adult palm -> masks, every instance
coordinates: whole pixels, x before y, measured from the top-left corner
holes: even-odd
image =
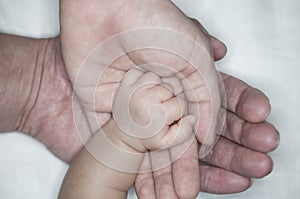
[[[185,181],[200,176],[201,182],[200,190],[212,193],[229,193],[242,191],[250,185],[249,178],[266,176],[271,170],[272,163],[269,157],[265,154],[275,148],[278,142],[278,136],[275,127],[263,121],[269,112],[269,106],[268,99],[259,91],[249,86],[237,79],[223,74],[228,104],[227,119],[228,129],[219,140],[215,148],[205,160],[209,165],[199,164],[196,150],[192,150],[170,166],[158,171],[141,174],[136,178],[136,189],[140,198],[158,198],[167,193],[174,196],[183,195],[185,186],[191,186]],[[12,114],[12,110],[16,110],[16,117],[22,116],[18,125],[14,126],[13,117],[1,124],[1,131],[17,130],[27,133],[42,142],[52,153],[65,162],[69,163],[84,145],[78,137],[73,118],[73,110],[81,112],[82,108],[76,102],[72,111],[72,88],[71,83],[66,73],[61,51],[60,38],[45,40],[37,40],[6,35],[1,35],[1,60],[4,60],[1,68],[5,74],[5,64],[8,71],[14,69],[25,72],[24,67],[28,74],[17,78],[11,75],[7,81],[9,86],[15,85],[13,89],[24,87],[22,90],[18,89],[20,97],[16,91],[8,95],[5,106]],[[225,47],[211,38],[211,44],[214,50],[215,58],[219,60],[225,53]],[[145,160],[143,166],[155,167],[155,161]],[[199,183],[197,186],[191,185],[194,193],[199,189]],[[169,152],[159,156],[169,158]],[[86,141],[90,138],[89,130],[86,135]],[[22,114],[17,109],[23,105]],[[82,120],[84,129],[86,122]],[[18,100],[17,105],[14,100]],[[160,159],[155,157],[151,159]]]
[[[180,28],[184,33],[192,26],[194,31],[205,34],[201,26],[185,16],[172,4],[168,1],[142,1],[148,3],[148,12],[142,12],[145,7],[142,3],[137,1],[133,4],[126,3],[112,11],[106,8],[114,8],[115,4],[105,8],[106,1],[82,1],[81,5],[87,12],[79,12],[80,8],[70,5],[69,9],[82,14],[79,19],[75,17],[75,24],[69,21],[62,22],[62,29],[63,37],[49,40],[34,40],[17,38],[13,37],[8,39],[7,45],[12,46],[12,55],[25,55],[29,66],[33,66],[35,73],[34,81],[28,81],[33,83],[33,91],[37,91],[35,96],[31,98],[32,105],[18,129],[28,133],[43,143],[58,157],[69,163],[92,135],[81,100],[74,96],[72,108],[73,80],[69,75],[72,64],[78,65],[91,49],[95,45],[114,31],[109,19],[113,17],[116,22],[119,16],[130,21],[138,21],[140,25],[145,25],[143,20],[154,21],[163,22],[172,28],[180,24]],[[266,154],[277,146],[278,135],[273,126],[264,121],[270,110],[267,98],[259,91],[232,77],[223,75],[227,98],[227,119],[228,127],[212,152],[204,160],[210,165],[199,165],[197,143],[193,144],[181,158],[166,168],[151,172],[137,175],[136,184],[136,189],[140,198],[166,198],[166,194],[171,198],[192,198],[200,190],[215,193],[229,193],[243,190],[250,185],[249,177],[262,177],[271,171],[272,161]],[[176,153],[176,149],[169,151],[165,151],[156,156],[144,161],[142,166],[155,168],[161,159],[172,161],[172,153]],[[213,50],[215,58],[219,59],[224,56],[226,48],[210,36],[208,40]],[[108,71],[108,81],[114,82],[123,72]],[[103,107],[109,108],[112,95],[102,95]],[[112,93],[115,87],[111,84],[103,89],[101,93]],[[78,125],[74,123],[74,111],[77,116],[82,116]],[[127,27],[134,28],[140,27],[127,23]],[[83,132],[80,140],[76,130]],[[80,18],[84,20],[84,24],[77,23]],[[66,0],[62,7],[69,6]],[[61,40],[66,43],[61,49]],[[145,13],[153,15],[153,17],[145,16]],[[115,13],[121,7],[122,12]],[[169,18],[170,13],[176,18]],[[14,48],[13,46],[18,44],[19,48]],[[133,16],[133,11],[139,11]],[[22,53],[15,53],[16,49]],[[64,12],[62,16],[70,13]],[[25,59],[20,59],[19,64]],[[102,9],[97,9],[98,5]]]
[[[62,51],[66,70],[73,86],[78,79],[77,75],[83,62],[90,53],[92,49],[100,43],[121,32],[136,29],[155,27],[174,30],[188,36],[203,45],[203,49],[207,49],[208,55],[212,45],[216,59],[225,54],[225,47],[218,43],[213,38],[209,38],[207,34],[199,24],[187,17],[173,4],[169,1],[140,1],[136,0],[130,1],[118,1],[114,2],[101,0],[77,1],[63,0],[61,4],[61,33]],[[184,145],[156,154],[156,158],[151,156],[149,160],[145,159],[143,167],[154,169],[163,161],[174,164],[158,171],[141,174],[137,177],[136,189],[141,198],[155,197],[159,198],[165,197],[167,192],[170,198],[193,198],[199,192],[199,188],[217,192],[226,192],[227,189],[205,185],[216,174],[230,177],[240,180],[240,189],[248,186],[249,182],[246,178],[233,177],[227,171],[205,166],[199,166],[198,155],[198,144],[195,140],[185,153],[176,161],[177,153]],[[102,80],[103,85],[92,84],[89,80],[95,75],[95,71],[84,70],[84,76],[74,88],[78,98],[76,102],[84,109],[78,113],[80,122],[87,121],[83,124],[78,126],[85,126],[88,132],[80,132],[85,141],[94,132],[99,129],[93,118],[96,112],[96,119],[103,125],[111,116],[112,98],[120,80],[126,69],[130,68],[132,63],[136,65],[161,61],[166,65],[174,66],[171,59],[167,56],[152,51],[149,53],[144,51],[130,55],[124,50],[124,55],[117,63],[113,63],[113,69],[107,70]],[[244,144],[250,148],[258,145],[256,140],[251,136],[250,140],[242,143],[239,134],[246,129],[253,129],[252,124],[246,122],[263,122],[269,111],[269,104],[264,95],[254,89],[250,89],[240,81],[238,85],[233,85],[232,78],[223,75],[228,97],[228,110],[229,130],[224,132],[227,137],[240,144]],[[231,163],[238,155],[232,155],[236,148],[241,155],[254,152],[248,149],[240,150],[237,144],[230,143],[231,148],[222,152],[223,157],[218,160],[214,154],[219,153],[227,140],[222,139],[218,142],[222,145],[217,147],[204,160],[211,161],[215,164],[223,163],[223,168],[242,174],[247,170],[252,172],[248,176],[261,176],[241,163],[236,164]],[[271,158],[256,152],[251,158],[259,159],[263,164],[255,165],[263,167],[260,171],[266,173],[270,170]],[[119,38],[118,43],[111,49],[107,48],[107,51],[117,51],[127,49],[132,43],[125,42]],[[105,58],[98,53],[99,57],[92,55],[92,65],[100,65]],[[96,98],[95,111],[92,97],[88,99],[87,95],[94,96],[89,94],[91,90],[96,92]],[[267,124],[258,124],[262,128],[269,128],[274,135],[274,129]],[[275,142],[263,148],[264,152],[274,148]],[[201,101],[199,110],[209,110]],[[204,135],[198,132],[198,141],[204,141]],[[191,71],[185,65],[177,71]],[[208,114],[206,118],[200,118],[204,121],[212,116]],[[199,173],[203,174],[202,181],[199,180]],[[260,107],[253,108],[258,102]],[[195,48],[191,45],[190,53]],[[248,101],[243,98],[251,96]],[[189,72],[186,76],[193,76]],[[238,89],[233,91],[233,86]],[[211,70],[210,67],[203,70]],[[215,179],[221,179],[219,175]],[[225,176],[223,179],[229,180]]]

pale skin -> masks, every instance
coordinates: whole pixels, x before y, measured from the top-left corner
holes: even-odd
[[[111,71],[120,76],[127,70],[137,65],[142,66],[147,69],[162,76],[169,76],[172,70],[176,73],[184,90],[188,103],[188,109],[199,120],[195,129],[198,141],[204,144],[211,144],[214,140],[215,136],[214,127],[217,122],[217,116],[220,106],[220,99],[218,87],[217,76],[213,63],[210,62],[212,54],[209,45],[209,39],[198,27],[193,21],[188,18],[169,1],[119,1],[115,2],[99,0],[83,1],[61,1],[61,31],[63,55],[66,65],[67,75],[68,73],[79,101],[85,109],[84,113],[91,131],[96,131],[97,127],[91,116],[91,111],[93,108],[93,93],[89,97],[87,93],[95,89],[96,105],[95,103],[97,117],[101,119],[101,125],[103,125],[109,120],[111,111],[111,103],[107,103],[105,107],[102,103],[103,99],[109,95],[115,95],[105,91],[109,87],[114,87],[114,94],[119,78],[112,82],[105,79],[106,73],[103,74],[105,84],[99,85],[96,81],[91,80],[95,74],[100,74],[99,69],[107,64],[102,60],[107,60],[111,61],[106,54],[97,53],[93,56],[88,57],[94,48],[99,44],[117,34],[121,35],[126,31],[134,30],[133,37],[129,39],[121,36],[109,46],[103,48],[109,51],[124,54],[111,64]],[[177,46],[181,46],[178,53],[184,54],[186,58],[197,57],[201,57],[200,63],[188,64],[190,61],[160,50],[149,49],[144,45],[140,46],[141,43],[166,43],[171,44],[178,41],[176,45],[171,47],[172,52]],[[164,32],[168,29],[181,34],[173,36],[171,40],[167,40],[168,37],[160,37],[164,34],[171,37],[172,32]],[[161,28],[153,34],[146,35],[152,27]],[[81,75],[79,74],[83,61],[87,70]],[[154,62],[165,66],[162,68],[156,68],[150,64]],[[130,51],[132,46],[139,46],[140,50]],[[140,30],[145,27],[145,33],[138,34],[137,29]],[[129,10],[135,10],[133,17],[128,15]],[[191,38],[191,42],[185,42],[184,37]],[[180,24],[186,23],[187,27],[183,28]],[[201,46],[201,49],[196,50],[196,46]],[[161,10],[163,8],[167,9],[165,11]],[[200,74],[205,74],[203,78]],[[104,29],[107,31],[100,31]],[[79,26],[80,28],[74,29]]]
[[[139,154],[132,158],[127,162],[131,167],[140,168],[143,159],[143,154],[149,151],[163,150],[185,142],[195,136],[193,132],[196,119],[193,115],[186,115],[186,106],[184,101],[173,94],[171,90],[163,86],[158,76],[151,72],[143,72],[135,69],[131,69],[125,74],[113,103],[113,116],[103,127],[103,132],[116,147],[123,151]],[[74,160],[71,164],[70,168],[64,180],[59,196],[60,199],[93,198],[126,198],[126,194],[130,187],[135,182],[136,173],[128,173],[110,167],[109,162],[102,162],[97,159],[97,155],[89,152],[85,147]],[[98,141],[97,134],[90,141],[87,145],[93,145],[94,150],[101,150],[107,151],[111,150],[102,146]],[[120,107],[128,107],[132,120],[117,121],[117,115],[124,116]],[[132,103],[127,104],[126,95],[130,92],[132,88],[136,88],[133,92],[131,97]],[[163,121],[161,129],[157,130],[155,119]],[[118,161],[119,155],[112,150],[109,155]],[[154,105],[159,106],[159,111],[149,113]],[[123,125],[131,125],[127,132],[120,129]],[[148,126],[142,131],[131,126]],[[139,137],[133,137],[134,134]],[[120,164],[125,163],[121,161]]]
[[[74,84],[76,74],[80,65],[92,49],[99,43],[113,35],[133,28],[156,27],[160,27],[175,30],[189,36],[203,45],[205,49],[209,49],[210,39],[199,25],[187,17],[169,1],[126,1],[116,2],[96,0],[84,1],[66,1],[61,1],[61,30],[63,55],[66,66],[66,71],[70,78],[72,84]],[[167,189],[170,194],[170,198],[193,198],[198,193],[201,182],[195,173],[199,173],[199,165],[197,151],[197,141],[186,154],[187,158],[184,156],[173,164],[172,171],[169,167],[158,175],[169,183],[153,183],[152,179],[158,177],[155,175],[143,175],[143,182],[147,182],[142,186],[142,191],[148,186],[150,194],[145,191],[139,195],[142,197],[164,197],[159,194],[155,194],[155,190]],[[123,67],[123,65],[127,66],[132,61],[137,64],[144,63],[143,61],[161,61],[159,56],[154,53],[141,52],[143,53],[126,57],[118,64]],[[84,93],[76,90],[79,102],[84,104],[83,114],[87,115],[87,124],[93,131],[97,130],[88,115],[92,104]],[[104,125],[110,118],[111,104],[107,102],[106,106],[96,105],[98,118],[107,118],[101,121]],[[107,85],[99,90],[97,102],[102,102],[104,98],[110,98],[104,93],[112,93],[104,91],[107,89],[115,90],[115,82],[109,81]],[[266,103],[264,109],[260,114],[265,116],[249,118],[249,122],[257,122],[265,119],[269,111],[268,103]],[[188,170],[189,175],[168,175],[172,172],[176,171],[178,167]],[[161,154],[173,162],[173,153],[176,153],[176,149],[170,149],[168,153]],[[173,59],[164,56],[163,63],[172,66]],[[203,142],[203,133],[197,132],[198,141]],[[272,164],[270,159],[265,160],[269,166]],[[126,43],[118,47],[127,49]],[[200,106],[200,110],[207,110],[207,107]],[[271,142],[278,143],[277,138]],[[252,108],[247,107],[248,111],[252,111]],[[205,119],[210,118],[208,114]],[[226,165],[227,169],[231,166]],[[241,111],[236,108],[235,111]],[[203,121],[205,118],[199,118]],[[230,155],[227,160],[230,161]],[[193,182],[191,183],[184,183],[182,182]],[[93,70],[90,75],[94,74]],[[249,182],[244,181],[247,185]],[[166,191],[158,191],[162,193]]]
[[[210,166],[199,165],[199,161],[194,161],[194,157],[198,157],[197,150],[191,150],[184,155],[182,160],[175,161],[171,166],[161,170],[138,175],[135,184],[137,192],[140,198],[159,198],[166,194],[177,197],[180,190],[198,190],[200,187],[192,186],[180,182],[200,174],[201,191],[213,193],[230,193],[242,191],[250,186],[249,178],[263,177],[271,171],[272,165],[271,159],[265,154],[276,148],[279,138],[277,131],[273,126],[264,121],[270,111],[268,99],[259,91],[237,79],[223,74],[224,83],[226,88],[228,105],[228,129],[217,144],[216,149],[204,160],[212,165]],[[60,46],[60,38],[45,40],[36,40],[6,35],[1,34],[1,44],[0,48],[1,56],[1,89],[7,90],[1,100],[1,113],[0,128],[1,132],[18,130],[30,135],[39,140],[47,146],[51,152],[64,161],[70,162],[78,152],[82,149],[82,145],[77,136],[72,116],[71,97],[72,88],[68,77],[65,72]],[[214,52],[215,59],[220,59],[225,55],[226,47],[211,37],[210,44]],[[153,166],[149,160],[144,160],[143,166],[149,167]],[[162,158],[169,157],[169,153],[161,153]],[[6,74],[10,71],[17,71],[11,75]],[[196,170],[191,170],[191,164]],[[50,99],[49,96],[56,96]],[[26,68],[26,72],[22,69]],[[19,121],[23,121],[20,125]]]

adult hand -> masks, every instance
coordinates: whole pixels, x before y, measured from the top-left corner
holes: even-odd
[[[96,133],[111,117],[112,102],[107,102],[108,95],[115,95],[125,72],[132,68],[137,67],[153,72],[162,77],[169,77],[176,76],[180,81],[182,88],[182,95],[186,100],[189,114],[196,116],[197,120],[195,127],[195,133],[199,142],[208,145],[214,142],[215,134],[215,127],[217,123],[221,100],[218,84],[217,74],[212,57],[212,52],[210,48],[209,39],[203,30],[189,18],[185,15],[170,1],[153,0],[149,1],[118,1],[113,3],[103,0],[80,0],[76,1],[62,0],[60,10],[62,52],[65,63],[65,67],[79,101],[84,109],[91,131]],[[116,79],[106,80],[110,73],[114,73]],[[107,92],[107,87],[115,87],[108,92]]]
[[[273,164],[271,158],[266,154],[276,148],[279,142],[279,135],[276,129],[269,123],[265,121],[270,112],[270,105],[268,99],[262,92],[231,76],[222,74],[227,100],[227,125],[223,130],[221,136],[213,150],[203,159],[199,162],[197,144],[193,143],[183,155],[177,160],[173,161],[172,158],[178,149],[173,149],[157,154],[146,156],[142,166],[154,171],[151,172],[139,174],[136,180],[135,187],[138,195],[140,199],[163,198],[167,195],[171,198],[193,198],[197,195],[199,191],[220,194],[224,194],[240,192],[248,188],[251,184],[251,178],[260,178],[266,176],[271,172]],[[226,49],[225,45],[209,34],[198,21],[194,20],[198,27],[206,33],[210,39],[210,44],[213,50],[216,61],[222,59],[226,53]],[[170,161],[170,166],[155,171],[155,168],[162,162]],[[200,182],[197,180],[200,174]],[[178,146],[178,148],[186,146]]]
[[[1,47],[1,72],[4,76],[0,80],[7,82],[6,89],[13,91],[2,99],[5,105],[0,107],[1,113],[14,110],[15,114],[7,114],[6,120],[0,126],[0,131],[7,131],[18,130],[26,133],[39,140],[55,155],[66,162],[70,162],[77,153],[82,149],[83,145],[76,132],[76,128],[73,120],[72,105],[72,86],[66,74],[62,57],[60,43],[60,38],[45,40],[37,40],[6,35],[0,35]],[[180,187],[184,190],[186,181],[191,176],[198,176],[200,171],[201,191],[213,193],[228,193],[239,192],[249,187],[250,183],[249,178],[266,176],[271,170],[272,166],[271,159],[265,154],[275,148],[278,143],[279,137],[275,127],[263,121],[270,111],[268,100],[261,92],[247,85],[234,77],[223,75],[227,94],[228,110],[228,129],[217,143],[215,150],[204,160],[210,165],[200,165],[198,172],[190,169],[189,165],[199,165],[197,150],[185,154],[186,162],[180,160],[164,170],[139,175],[136,184],[137,193],[142,198],[153,198],[156,194],[159,198],[163,194],[184,194]],[[211,38],[211,42],[216,60],[220,59],[225,53],[225,47]],[[9,76],[4,73],[11,70],[17,71]],[[74,111],[81,111],[81,107],[75,104]],[[192,186],[193,191],[200,188]],[[91,135],[86,135],[87,141]],[[180,175],[183,179],[180,184]]]
[[[226,89],[228,103],[227,114],[227,129],[222,134],[213,150],[200,162],[198,158],[198,149],[195,143],[177,160],[173,161],[172,157],[176,150],[172,149],[161,153],[147,156],[143,163],[142,167],[153,169],[153,172],[143,173],[139,174],[136,179],[135,188],[140,199],[165,198],[167,195],[170,198],[195,198],[199,191],[220,194],[224,194],[240,192],[248,188],[251,184],[251,178],[261,178],[269,174],[272,170],[273,163],[271,158],[266,154],[277,147],[279,140],[279,135],[275,128],[269,123],[265,121],[270,111],[270,106],[267,97],[260,91],[231,76],[223,74],[223,78]],[[170,166],[157,170],[154,169],[162,162],[170,161]],[[200,182],[197,180],[200,174]]]
[[[245,123],[245,126],[254,126],[249,129],[257,128],[255,124],[248,125],[248,123],[260,122],[264,121],[269,111],[269,106],[267,98],[262,94],[252,89],[246,89],[247,86],[241,82],[235,82],[238,89],[233,91],[227,86],[233,81],[231,77],[225,81],[228,98],[228,120],[233,123],[228,124],[229,133],[225,132],[219,143],[221,143],[220,148],[224,147],[224,138],[227,142],[231,137],[233,142],[229,142],[228,149],[233,148],[239,144],[243,144],[250,149],[243,152],[238,152],[235,156],[240,162],[245,153],[251,153],[251,162],[255,162],[258,158],[260,169],[250,167],[241,162],[237,166],[230,162],[231,152],[227,150],[220,154],[219,159],[215,159],[218,147],[204,160],[212,162],[215,165],[227,169],[227,171],[218,169],[214,167],[209,170],[205,166],[201,166],[202,174],[201,181],[199,181],[199,167],[197,148],[196,141],[183,156],[174,162],[172,166],[152,173],[138,175],[136,186],[138,194],[141,198],[145,197],[165,197],[168,192],[171,196],[169,197],[189,198],[194,197],[198,192],[200,187],[205,190],[210,190],[211,192],[222,193],[242,190],[249,186],[249,179],[240,177],[229,172],[233,170],[237,173],[250,177],[257,177],[261,175],[266,175],[271,169],[272,161],[265,155],[252,151],[248,151],[252,148],[256,148],[263,147],[259,144],[264,141],[254,139],[255,135],[250,138],[244,138],[251,140],[240,143],[236,138],[238,137],[237,132],[243,132],[237,128],[245,128],[247,127],[236,127],[237,123]],[[200,24],[188,18],[169,1],[134,1],[116,2],[107,4],[107,1],[94,0],[84,1],[73,1],[63,0],[61,5],[62,45],[64,59],[67,71],[72,83],[74,84],[76,75],[82,62],[95,46],[111,36],[120,32],[136,28],[155,27],[160,27],[168,29],[172,29],[183,33],[196,40],[202,38],[199,42],[203,44],[205,48],[209,48],[209,40],[212,44],[215,58],[223,57],[225,47],[212,38],[205,37],[206,32],[203,29]],[[113,93],[107,91],[116,89],[117,84],[111,84],[109,89],[109,86],[102,87],[96,96],[96,101],[101,103],[101,106],[96,104],[97,114],[106,113],[106,117],[109,118],[110,106],[109,102],[103,106],[104,102],[111,97],[104,94]],[[222,186],[216,183],[212,186],[208,186],[204,183],[214,179],[210,172],[212,170],[216,171],[220,175],[229,176],[231,183],[236,183],[230,191],[223,183]],[[143,166],[155,168],[156,161],[169,159],[170,163],[174,161],[174,157],[180,147],[161,153],[161,157],[150,158]],[[263,148],[266,152],[276,147],[277,131],[271,126],[267,124],[259,124],[260,128],[268,128],[268,135],[274,139],[269,145],[267,144],[268,149]],[[86,99],[85,90],[82,92],[76,92],[80,102],[84,104],[86,110],[90,111],[91,103]],[[117,63],[122,66],[126,66],[135,58],[140,56],[128,56],[124,61]],[[236,102],[248,93],[255,99],[250,99],[243,104]],[[119,46],[126,49],[128,42]],[[234,136],[230,137],[230,132],[234,131]],[[122,72],[118,71],[118,75],[122,76]],[[142,59],[150,55],[146,55],[139,59]],[[90,122],[91,129],[95,130]],[[103,115],[98,118],[106,118]],[[134,64],[138,60],[134,59]],[[257,172],[258,169],[261,173]]]

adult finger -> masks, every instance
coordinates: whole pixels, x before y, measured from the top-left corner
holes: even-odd
[[[175,190],[179,198],[195,198],[200,190],[199,160],[198,155],[198,144],[196,138],[192,138],[184,143],[170,149],[170,153],[173,164],[172,165],[172,172]]]
[[[224,169],[211,166],[200,165],[200,172],[196,170],[199,169],[198,149],[193,143],[183,155],[177,160],[173,162],[172,170],[175,189],[177,194],[181,198],[195,198],[199,191],[199,187],[202,192],[207,192],[217,194],[221,194],[234,193],[243,191],[248,188],[251,184],[250,179],[246,177],[242,176],[230,171]],[[171,158],[176,158],[176,157],[180,151],[179,146],[170,149]]]
[[[153,172],[153,176],[155,184],[155,188],[156,198],[159,199],[174,199],[178,198],[178,197],[174,188],[173,180],[172,175],[171,160],[169,152],[169,150],[163,150],[165,151],[153,152],[150,153],[152,169],[154,170]]]
[[[244,82],[234,77],[224,74],[222,74],[227,100],[227,106],[226,108],[232,112],[236,113],[239,117],[249,122],[255,123],[264,121],[270,112],[270,106],[268,98],[260,91],[248,85]]]
[[[255,151],[249,149],[224,138],[220,137],[218,143],[214,148],[203,160],[204,161],[221,168],[237,173],[237,174],[252,178],[252,177],[256,178],[260,178],[265,176],[269,174],[272,170],[273,164],[272,159],[268,156],[266,154]]]
[[[215,62],[216,61],[221,60],[226,54],[227,53],[227,49],[226,45],[215,37],[210,35],[209,36],[210,44],[212,48],[214,57]]]
[[[225,131],[223,131],[222,135],[227,138],[237,143],[252,149],[260,152],[267,153],[275,149],[278,145],[280,138],[279,134],[275,127],[267,122],[255,123],[250,123],[240,118],[235,114],[227,111],[227,127]]]
[[[156,197],[155,198],[154,180],[152,172],[151,162],[150,157],[148,152],[144,157],[141,166],[141,171],[137,176],[135,182],[135,188],[138,198],[143,199],[155,199]]]
[[[246,177],[241,176],[233,172],[228,171],[221,168],[219,168],[211,166],[204,165],[200,165],[200,170],[201,180],[200,184],[201,192],[204,192],[216,194],[225,194],[242,192],[243,191],[250,187],[251,183],[250,179]]]
[[[156,191],[161,191],[161,193],[157,195],[163,195],[164,191],[168,190],[174,193],[181,197],[190,193],[198,194],[199,188],[203,192],[218,194],[224,194],[241,192],[248,188],[251,184],[250,179],[239,175],[233,172],[212,166],[200,165],[199,169],[199,160],[197,156],[197,149],[195,152],[193,145],[177,161],[173,162],[172,171],[173,179],[170,178],[170,168],[165,169],[163,173],[162,171],[156,173],[156,179],[154,180],[149,156],[145,156],[141,166],[143,171],[149,170],[150,172],[139,173],[136,179],[135,185],[135,189],[139,198],[144,199],[155,199],[156,197]],[[155,190],[154,183],[162,184],[165,183],[167,188],[159,189]],[[170,152],[172,158],[172,154],[177,151]],[[167,158],[162,156],[161,158],[165,159]],[[198,181],[200,176],[200,182]],[[174,185],[172,190],[172,184]],[[191,192],[186,192],[188,190]]]

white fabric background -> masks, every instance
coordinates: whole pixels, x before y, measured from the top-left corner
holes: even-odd
[[[252,188],[243,193],[228,195],[214,195],[201,193],[199,198],[212,199],[216,198],[275,199],[298,198],[300,194],[300,162],[299,157],[300,143],[300,135],[298,131],[300,103],[300,86],[299,81],[300,67],[300,0],[228,0],[224,1],[210,0],[193,0],[187,1],[175,0],[176,4],[189,15],[199,19],[208,30],[227,44],[228,48],[228,53],[225,59],[217,64],[220,70],[238,77],[263,91],[269,96],[273,109],[268,120],[276,126],[281,133],[281,142],[279,148],[271,154],[274,160],[275,165],[273,173],[261,180],[255,180]],[[67,166],[48,152],[43,145],[24,135],[15,133],[0,135],[0,198],[7,199],[52,199],[56,198],[58,190]],[[58,17],[57,2],[53,0],[30,0],[25,1],[9,0],[0,0],[0,31],[36,37],[44,37],[56,35],[58,31]],[[130,198],[135,198],[131,191]]]
[[[59,21],[59,17],[58,13],[59,9],[59,0],[0,0],[0,32],[7,33],[13,33],[19,35],[37,38],[46,38],[55,36],[59,34],[59,27],[58,25]]]

